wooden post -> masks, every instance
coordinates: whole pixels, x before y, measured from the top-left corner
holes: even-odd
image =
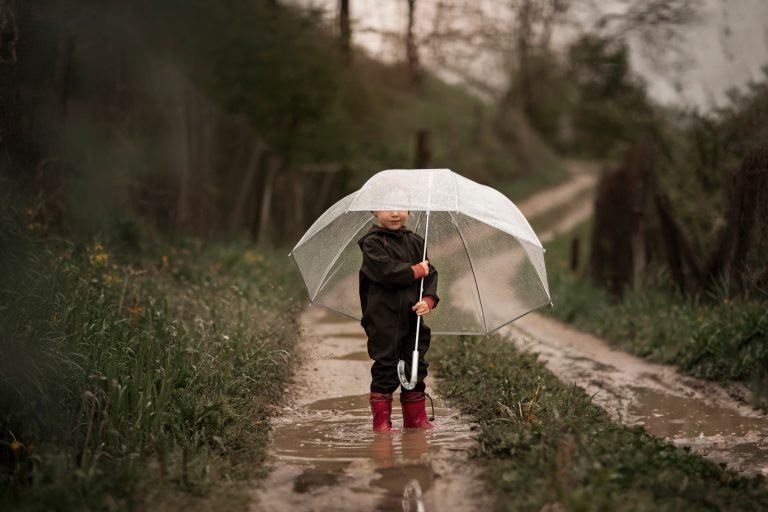
[[[573,237],[571,244],[571,249],[570,268],[572,272],[576,272],[579,266],[580,246],[580,241],[579,237]]]
[[[415,163],[414,168],[430,168],[432,159],[431,148],[431,141],[430,132],[427,130],[421,130],[417,131],[416,146]]]

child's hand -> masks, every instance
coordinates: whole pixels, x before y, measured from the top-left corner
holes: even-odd
[[[424,270],[424,274],[428,276],[429,272],[428,260],[424,260],[417,265],[421,265]]]
[[[430,312],[430,309],[428,304],[423,300],[422,300],[418,302],[412,307],[412,310],[416,312],[417,316],[421,316]]]

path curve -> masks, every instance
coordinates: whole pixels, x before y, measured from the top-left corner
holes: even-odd
[[[649,433],[667,438],[677,444],[690,447],[694,452],[719,462],[727,463],[732,469],[749,474],[768,474],[768,417],[733,397],[734,391],[743,397],[747,392],[740,386],[726,387],[679,374],[674,366],[655,364],[613,348],[607,341],[579,331],[541,313],[531,313],[499,331],[522,349],[540,353],[549,370],[565,382],[577,384],[594,397],[594,402],[606,409],[616,421],[631,425],[643,425]],[[519,205],[527,218],[546,212],[546,204],[552,209],[563,207],[573,198],[579,197],[560,221],[539,236],[545,246],[557,234],[567,232],[592,215],[592,196],[582,194],[586,187],[594,187],[596,180],[580,179],[581,187],[572,186],[546,190]],[[575,177],[582,173],[597,176],[594,168],[581,164],[571,166]],[[556,307],[558,297],[552,297]]]

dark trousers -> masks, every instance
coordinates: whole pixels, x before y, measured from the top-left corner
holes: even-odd
[[[399,359],[405,361],[405,376],[410,381],[412,355],[416,333],[416,326],[417,316],[413,313],[408,315],[408,324],[406,329],[402,325],[397,329],[386,329],[382,332],[376,332],[374,336],[369,336],[367,346],[369,357],[374,360],[371,370],[372,381],[370,387],[370,392],[387,393],[393,393],[400,385],[397,370]],[[425,326],[423,317],[419,330],[419,356],[417,372],[417,384],[412,391],[425,392],[425,385],[424,380],[428,374],[427,369],[429,364],[424,357],[430,345],[431,333],[429,327]]]

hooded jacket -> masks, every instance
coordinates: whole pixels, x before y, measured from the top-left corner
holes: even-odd
[[[423,260],[424,248],[424,241],[422,237],[404,226],[397,230],[390,230],[374,224],[363,237],[357,241],[364,257],[359,273],[359,291],[362,314],[361,323],[371,341],[382,337],[390,340],[408,337],[413,338],[410,327],[415,325],[416,314],[411,308],[419,301],[421,275],[414,266]],[[423,297],[431,296],[434,303],[432,308],[436,307],[440,300],[437,294],[438,271],[429,263],[429,272],[424,279]],[[422,317],[422,328],[424,336],[429,336],[430,332]]]

